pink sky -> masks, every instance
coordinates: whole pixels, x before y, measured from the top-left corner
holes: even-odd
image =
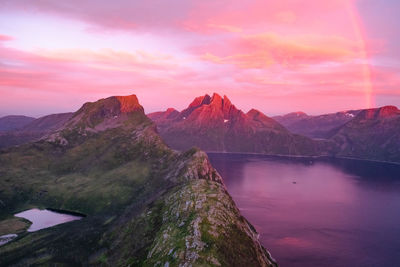
[[[270,116],[299,110],[312,114],[378,106],[390,104],[400,106],[400,54],[397,48],[399,40],[399,24],[396,19],[400,4],[393,0],[378,4],[372,0],[279,0],[274,1],[254,0],[245,1],[209,0],[152,0],[142,1],[116,0],[112,1],[102,0],[58,1],[54,0],[2,0],[0,6],[0,115],[19,114],[35,116],[76,110],[85,102],[113,95],[136,94],[147,113],[173,107],[183,110],[195,96],[216,92],[227,95],[237,107],[245,111],[255,107]]]

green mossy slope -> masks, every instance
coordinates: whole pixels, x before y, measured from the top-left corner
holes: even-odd
[[[0,248],[0,266],[54,265],[67,266],[94,265],[99,266],[203,266],[207,265],[226,266],[273,266],[268,253],[260,246],[256,234],[241,215],[225,189],[221,178],[209,162],[205,153],[195,148],[181,154],[171,150],[161,140],[154,125],[144,114],[138,103],[133,103],[131,109],[129,105],[132,98],[122,101],[124,110],[134,110],[125,114],[114,98],[101,100],[97,103],[84,105],[63,128],[38,142],[0,151],[0,220],[9,220],[13,213],[32,207],[62,209],[87,214],[84,219],[30,233],[23,232],[15,240]]]

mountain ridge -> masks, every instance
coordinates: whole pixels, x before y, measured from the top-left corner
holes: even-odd
[[[331,131],[343,125],[349,121],[357,115],[361,110],[349,110],[319,115],[309,115],[303,112],[294,112],[279,116],[274,116],[273,119],[274,119],[283,125],[289,130],[294,133],[303,135],[312,138],[319,138],[328,139],[331,135]]]
[[[35,118],[27,116],[19,115],[9,115],[0,118],[0,131],[11,131],[16,130],[22,128],[26,125],[33,121]]]
[[[219,174],[211,165],[206,154],[198,149],[193,149],[183,152],[174,151],[167,147],[157,133],[155,124],[144,114],[143,109],[138,102],[111,97],[94,102],[85,104],[58,129],[39,141],[9,148],[0,151],[0,177],[1,199],[0,220],[5,220],[17,211],[37,206],[78,212],[87,216],[83,219],[32,233],[23,233],[15,240],[0,248],[1,265],[62,265],[155,266],[190,266],[205,265],[276,266],[270,255],[261,245],[254,229],[240,213],[227,191]]]
[[[358,158],[394,162],[400,162],[400,110],[394,106],[384,106],[379,108],[367,109],[360,111],[358,115],[348,122],[332,131],[330,140],[337,144],[335,155],[339,156],[354,157]]]
[[[248,152],[254,152],[272,154],[303,154],[312,155],[317,153],[318,149],[318,144],[314,144],[311,139],[304,137],[292,134],[284,127],[261,112],[254,109],[246,113],[238,109],[231,102],[227,96],[222,97],[215,92],[211,97],[207,94],[203,96],[197,97],[191,102],[187,108],[178,113],[174,112],[174,116],[167,118],[166,112],[159,112],[147,114],[152,119],[156,122],[160,134],[169,146],[176,149],[187,149],[193,146],[197,146],[207,151]]]

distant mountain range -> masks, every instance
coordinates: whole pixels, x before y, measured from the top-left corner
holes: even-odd
[[[396,162],[400,162],[400,110],[394,106],[386,106],[380,108],[361,110],[357,116],[332,132],[330,140],[334,142],[337,146],[335,156],[345,156],[368,159],[389,161]]]
[[[271,117],[275,120],[280,123],[290,131],[294,133],[299,134],[313,138],[322,138],[326,139],[332,136],[334,130],[343,125],[347,122],[353,119],[361,110],[349,110],[335,113],[320,115],[315,116],[309,115],[303,112],[295,112],[280,116]]]
[[[58,114],[54,114],[41,117],[37,119],[21,116],[9,116],[0,118],[0,124],[2,128],[7,130],[0,131],[0,148],[8,147],[22,144],[37,140],[63,126],[71,117],[74,113],[62,113]]]
[[[197,146],[207,151],[259,153],[281,155],[303,155],[352,157],[366,159],[400,162],[400,127],[399,123],[400,117],[398,109],[392,106],[365,110],[352,110],[316,116],[311,116],[301,112],[296,112],[271,118],[254,109],[246,113],[239,110],[232,104],[226,96],[222,97],[215,93],[212,97],[208,95],[198,97],[185,109],[180,112],[170,107],[167,111],[148,114],[150,118],[156,122],[160,134],[168,145],[176,149],[186,149],[192,146]]]
[[[15,115],[9,115],[11,116],[7,116],[0,118],[0,131],[10,131],[17,130],[24,127],[26,125],[35,120],[35,118],[31,117]]]
[[[302,112],[294,112],[281,116],[269,117],[257,110],[253,109],[245,113],[235,107],[227,97],[215,94],[197,97],[186,109],[180,111],[170,108],[165,111],[147,114],[156,124],[160,135],[169,146],[178,150],[184,150],[195,146],[208,151],[260,153],[277,155],[334,156],[343,156],[386,161],[400,162],[400,153],[399,134],[400,130],[398,109],[392,106],[363,110],[351,110],[328,114],[315,116],[308,115]],[[35,120],[16,130],[0,131],[0,148],[37,140],[46,136],[61,126],[71,117],[73,113],[65,113],[46,116]],[[18,123],[12,122],[8,127],[6,122],[12,120],[3,118],[2,128],[12,129]]]
[[[206,154],[198,149],[193,149],[183,152],[174,151],[167,147],[157,133],[155,124],[145,114],[135,95],[121,97],[116,96],[85,104],[75,113],[45,117],[29,127],[29,131],[47,132],[39,141],[0,150],[0,224],[9,225],[17,220],[11,216],[18,211],[34,207],[46,207],[82,213],[88,216],[80,220],[30,233],[23,232],[11,243],[0,247],[0,266],[7,266],[158,266],[259,266],[270,267],[277,266],[267,251],[261,246],[255,229],[244,218],[227,192],[221,177],[211,165]],[[0,229],[0,235],[16,233],[9,228],[4,227]],[[27,221],[16,221],[25,225]]]
[[[226,96],[222,97],[215,93],[212,96],[206,95],[196,98],[187,108],[180,112],[173,109],[169,109],[164,112],[159,112],[148,114],[149,117],[156,122],[160,134],[166,143],[175,149],[182,150],[195,146],[207,151],[246,152],[273,154],[298,155],[315,155],[319,153],[318,144],[310,138],[290,133],[287,129],[277,122],[257,110],[253,109],[246,113],[236,108]]]

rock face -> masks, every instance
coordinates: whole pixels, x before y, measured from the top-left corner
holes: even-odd
[[[165,142],[173,148],[181,150],[187,149],[193,146],[197,146],[208,151],[247,152],[254,152],[270,154],[278,154],[295,155],[299,154],[310,155],[316,154],[318,150],[318,145],[308,138],[292,134],[277,122],[258,111],[253,109],[246,114],[236,108],[226,96],[222,97],[216,93],[212,97],[206,95],[201,97],[197,97],[186,109],[180,112],[170,110],[148,114],[149,117],[156,122],[158,129]]]
[[[348,110],[350,111],[345,111],[334,113],[315,116],[308,115],[302,112],[295,112],[291,113],[281,116],[276,116],[272,118],[277,121],[287,128],[289,130],[294,133],[303,135],[312,138],[323,138],[325,139],[331,137],[333,131],[339,127],[343,125],[354,118],[361,110]]]
[[[28,207],[37,206],[68,210],[86,214],[87,218],[32,233],[23,233],[15,240],[0,248],[1,265],[66,265],[70,266],[85,265],[120,266],[197,266],[204,265],[227,266],[277,266],[269,254],[259,243],[255,230],[241,215],[226,190],[221,177],[211,165],[205,153],[197,149],[179,153],[168,148],[157,134],[155,125],[144,113],[135,96],[106,98],[93,103],[87,103],[70,117],[63,125],[39,141],[0,151],[0,206],[0,218],[4,218]]]
[[[354,118],[338,129],[333,134],[331,140],[337,144],[336,156],[346,156],[367,159],[380,160],[385,161],[400,162],[400,110],[393,106],[385,106],[385,107],[363,110]]]

